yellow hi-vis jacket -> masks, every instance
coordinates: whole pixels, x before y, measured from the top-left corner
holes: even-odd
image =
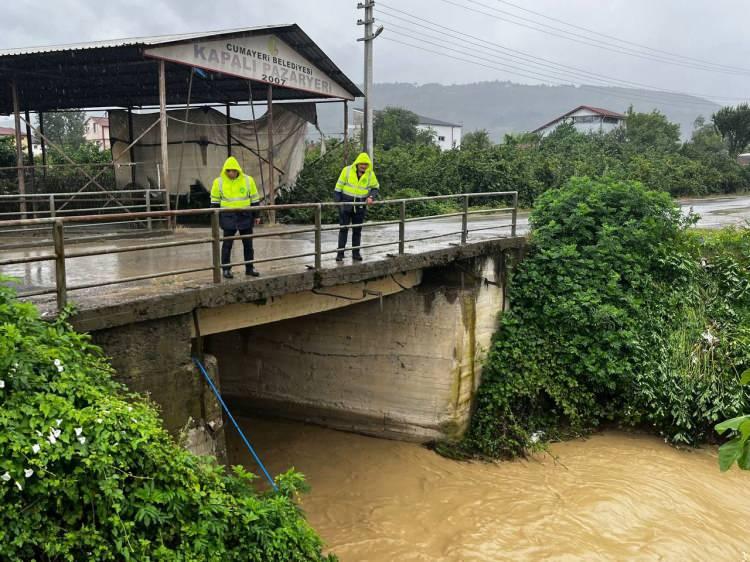
[[[220,176],[216,178],[213,182],[211,190],[211,205],[219,204],[223,208],[237,208],[248,207],[254,204],[259,204],[260,198],[255,181],[251,176],[244,174],[236,158],[230,156],[224,163]],[[229,170],[236,170],[240,173],[236,179],[232,179],[225,173]]]
[[[372,168],[372,163],[367,153],[362,152],[358,155],[352,165],[344,167],[341,172],[334,191],[350,197],[344,197],[344,199],[362,199],[369,196],[376,197],[379,189],[379,183],[375,174]],[[357,178],[357,164],[366,163],[368,167],[361,177]]]

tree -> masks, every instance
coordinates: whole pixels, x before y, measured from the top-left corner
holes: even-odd
[[[694,121],[694,129],[690,140],[683,147],[682,153],[691,158],[698,158],[703,156],[722,155],[726,158],[727,152],[727,146],[713,123],[706,123],[705,118],[700,116]]]
[[[643,151],[649,149],[655,149],[661,151],[674,152],[679,148],[680,134],[679,124],[670,123],[664,114],[656,110],[649,113],[635,113],[631,105],[626,115],[624,131],[618,131],[614,133],[624,135],[624,139],[629,146],[636,151]]]
[[[750,105],[744,103],[733,107],[724,107],[717,112],[712,116],[713,122],[723,139],[727,142],[729,150],[731,156],[735,157],[745,149],[750,142]]]
[[[485,150],[491,148],[493,144],[490,138],[488,131],[485,129],[478,130],[469,132],[463,135],[461,142],[461,149],[470,151]]]
[[[416,114],[406,109],[397,107],[387,107],[386,109],[377,113],[374,122],[373,131],[375,144],[387,150],[397,146],[412,144],[427,145],[434,143],[434,131],[418,129],[419,118]]]
[[[44,134],[49,140],[66,148],[78,148],[85,143],[85,123],[86,117],[84,111],[74,111],[70,112],[62,112],[48,113],[44,114]]]

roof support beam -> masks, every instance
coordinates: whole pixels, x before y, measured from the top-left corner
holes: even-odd
[[[20,204],[21,219],[27,219],[27,209],[26,200],[23,196],[26,194],[25,185],[25,176],[22,143],[21,122],[20,109],[18,95],[17,83],[14,79],[11,84],[15,129],[15,140],[17,173],[19,190],[19,195],[21,195]]]

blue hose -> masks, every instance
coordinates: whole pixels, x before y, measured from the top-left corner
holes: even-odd
[[[205,378],[225,412],[237,430],[242,439],[255,460],[262,470],[265,476],[275,491],[278,492],[278,488],[276,484],[269,474],[261,460],[243,432],[223,400],[219,392],[204,366],[196,357],[193,357],[193,361]]]

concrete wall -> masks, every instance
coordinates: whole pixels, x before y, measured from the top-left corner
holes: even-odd
[[[357,304],[341,309],[210,336],[205,341],[206,349],[218,358],[224,397],[239,414],[267,414],[306,420],[332,427],[387,437],[423,441],[460,434],[468,423],[472,400],[480,378],[480,368],[504,304],[501,263],[493,259],[473,259],[453,265],[424,271],[420,287],[383,298],[382,307],[378,301]]]
[[[192,362],[191,337],[192,315],[186,314],[157,320],[152,320],[94,332],[92,336],[95,343],[102,347],[111,360],[119,381],[125,384],[130,390],[146,394],[159,408],[167,430],[181,439],[187,448],[198,454],[215,455],[221,461],[225,456],[225,440],[220,406]],[[218,371],[215,358],[206,356],[205,363],[214,380],[218,383]]]

